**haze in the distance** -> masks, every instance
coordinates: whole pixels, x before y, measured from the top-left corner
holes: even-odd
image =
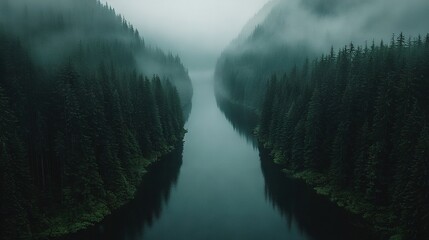
[[[254,24],[248,25],[244,32],[252,32],[256,25],[265,22],[265,26],[272,29],[273,34],[271,41],[285,43],[292,47],[301,44],[305,44],[320,53],[328,52],[331,45],[336,49],[352,42],[362,45],[367,41],[373,40],[378,43],[382,39],[389,43],[392,34],[404,33],[406,37],[424,34],[428,31],[427,24],[429,17],[429,4],[427,0],[302,0],[273,0],[266,11],[259,11],[270,0],[100,0],[114,7],[117,13],[121,14],[136,27],[149,45],[156,46],[179,55],[189,70],[211,69],[215,64],[216,59],[232,40],[236,38],[249,21]],[[267,43],[257,47],[272,48],[271,44]],[[268,14],[273,6],[274,14]]]
[[[115,8],[116,12],[122,15],[139,30],[141,34],[149,45],[157,46],[167,51],[179,54],[186,66],[191,70],[201,70],[213,67],[217,58],[222,50],[235,38],[247,21],[255,15],[269,0],[157,0],[101,0]]]

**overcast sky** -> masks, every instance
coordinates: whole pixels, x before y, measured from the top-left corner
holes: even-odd
[[[158,46],[164,50],[179,54],[187,68],[194,70],[201,68],[213,68],[216,60],[222,51],[239,33],[248,20],[254,16],[263,6],[269,0],[102,0],[115,8],[117,13],[121,14],[136,27],[144,38],[149,44]]]
[[[139,30],[146,42],[153,46],[158,46],[164,50],[179,54],[186,67],[190,70],[213,69],[216,60],[222,51],[241,31],[245,24],[270,0],[100,0],[112,6]],[[384,40],[389,41],[392,33],[404,32],[406,36],[414,36],[427,33],[429,18],[429,0],[283,0],[287,10],[281,12],[285,22],[282,28],[276,29],[286,37],[279,41],[290,42],[307,43],[323,51],[331,46],[339,47],[352,41],[359,44],[363,44],[365,40]]]

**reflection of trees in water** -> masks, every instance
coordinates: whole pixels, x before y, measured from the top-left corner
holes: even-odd
[[[160,217],[162,210],[168,203],[170,195],[171,189],[176,185],[179,174],[182,161],[183,143],[177,149],[164,157],[158,162],[149,167],[148,172],[144,177],[134,199],[127,204],[116,211],[102,222],[87,230],[71,235],[63,239],[95,239],[120,240],[124,239],[135,240],[143,238],[144,230],[149,227]]]
[[[216,94],[216,99],[217,105],[220,110],[231,124],[236,132],[238,132],[241,136],[245,138],[247,142],[251,144],[254,148],[257,148],[257,140],[253,133],[258,121],[258,117],[255,113],[248,110],[244,109],[239,105],[235,104],[220,96]]]
[[[356,240],[367,239],[373,239],[367,231],[366,224],[358,218],[349,214],[332,203],[323,197],[318,195],[303,182],[291,179],[281,172],[281,168],[273,162],[267,151],[258,146],[257,139],[253,136],[253,131],[257,124],[258,119],[256,115],[229,101],[217,96],[217,103],[219,108],[237,132],[255,147],[259,148],[261,163],[261,167],[265,182],[265,193],[268,201],[279,211],[286,221],[290,230],[294,224],[300,231],[306,233],[311,239],[327,239],[331,240],[340,239]]]
[[[260,147],[261,168],[265,181],[265,191],[267,198],[282,215],[288,223],[289,228],[294,221],[298,228],[309,236],[315,239],[349,239],[347,240],[377,239],[368,232],[368,226],[359,218],[348,213],[323,197],[317,194],[303,182],[288,178],[280,169],[278,165],[274,164],[268,152]]]

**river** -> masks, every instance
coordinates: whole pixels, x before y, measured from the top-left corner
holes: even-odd
[[[370,239],[358,218],[350,215],[325,199],[317,195],[303,183],[289,179],[262,153],[260,153],[254,140],[249,132],[249,121],[241,114],[232,114],[227,110],[223,109],[226,115],[218,108],[214,95],[213,87],[212,72],[193,72],[191,76],[194,88],[193,108],[185,127],[188,131],[185,137],[183,149],[179,149],[152,166],[144,179],[135,199],[109,216],[102,222],[91,228],[69,237],[75,239],[121,239],[125,240],[150,239],[181,239],[185,240],[252,239],[315,239]]]

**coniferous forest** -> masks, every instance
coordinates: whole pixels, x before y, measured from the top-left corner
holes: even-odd
[[[235,0],[176,0],[172,1],[102,0],[0,0],[0,239],[89,239],[196,239],[407,240],[429,240],[429,2],[425,0]]]
[[[427,239],[429,235],[429,117],[429,34],[424,37],[406,38],[402,33],[393,37],[390,43],[371,44],[363,46],[348,45],[336,52],[332,48],[329,53],[314,60],[307,60],[301,65],[296,65],[288,72],[273,75],[267,83],[266,92],[260,108],[255,110],[260,113],[259,125],[256,132],[263,148],[270,149],[274,161],[282,166],[285,172],[294,177],[302,179],[314,187],[318,193],[326,195],[339,205],[355,213],[362,215],[375,226],[377,230],[388,235],[396,234],[412,239]]]
[[[189,108],[192,91],[189,78],[178,57],[164,54],[161,50],[147,47],[137,31],[111,8],[95,0],[32,1],[0,1],[0,206],[0,239],[24,239],[57,236],[76,231],[96,222],[132,198],[149,164],[170,151],[182,141],[185,131],[183,127],[186,115],[181,108]]]
[[[389,230],[405,231],[410,238],[424,239],[429,237],[429,184],[429,137],[428,133],[429,113],[429,34],[424,40],[420,37],[408,40],[401,34],[388,45],[383,43],[364,47],[346,46],[337,53],[332,52],[298,69],[296,68],[278,79],[274,75],[269,84],[262,109],[258,136],[264,146],[271,149],[275,161],[311,182],[315,178],[322,191],[326,191],[334,197],[338,194],[344,198],[341,203],[357,212],[369,212],[368,217],[377,224],[377,215],[386,216],[381,224]],[[389,229],[399,225],[399,229]],[[336,191],[345,191],[341,195]]]

